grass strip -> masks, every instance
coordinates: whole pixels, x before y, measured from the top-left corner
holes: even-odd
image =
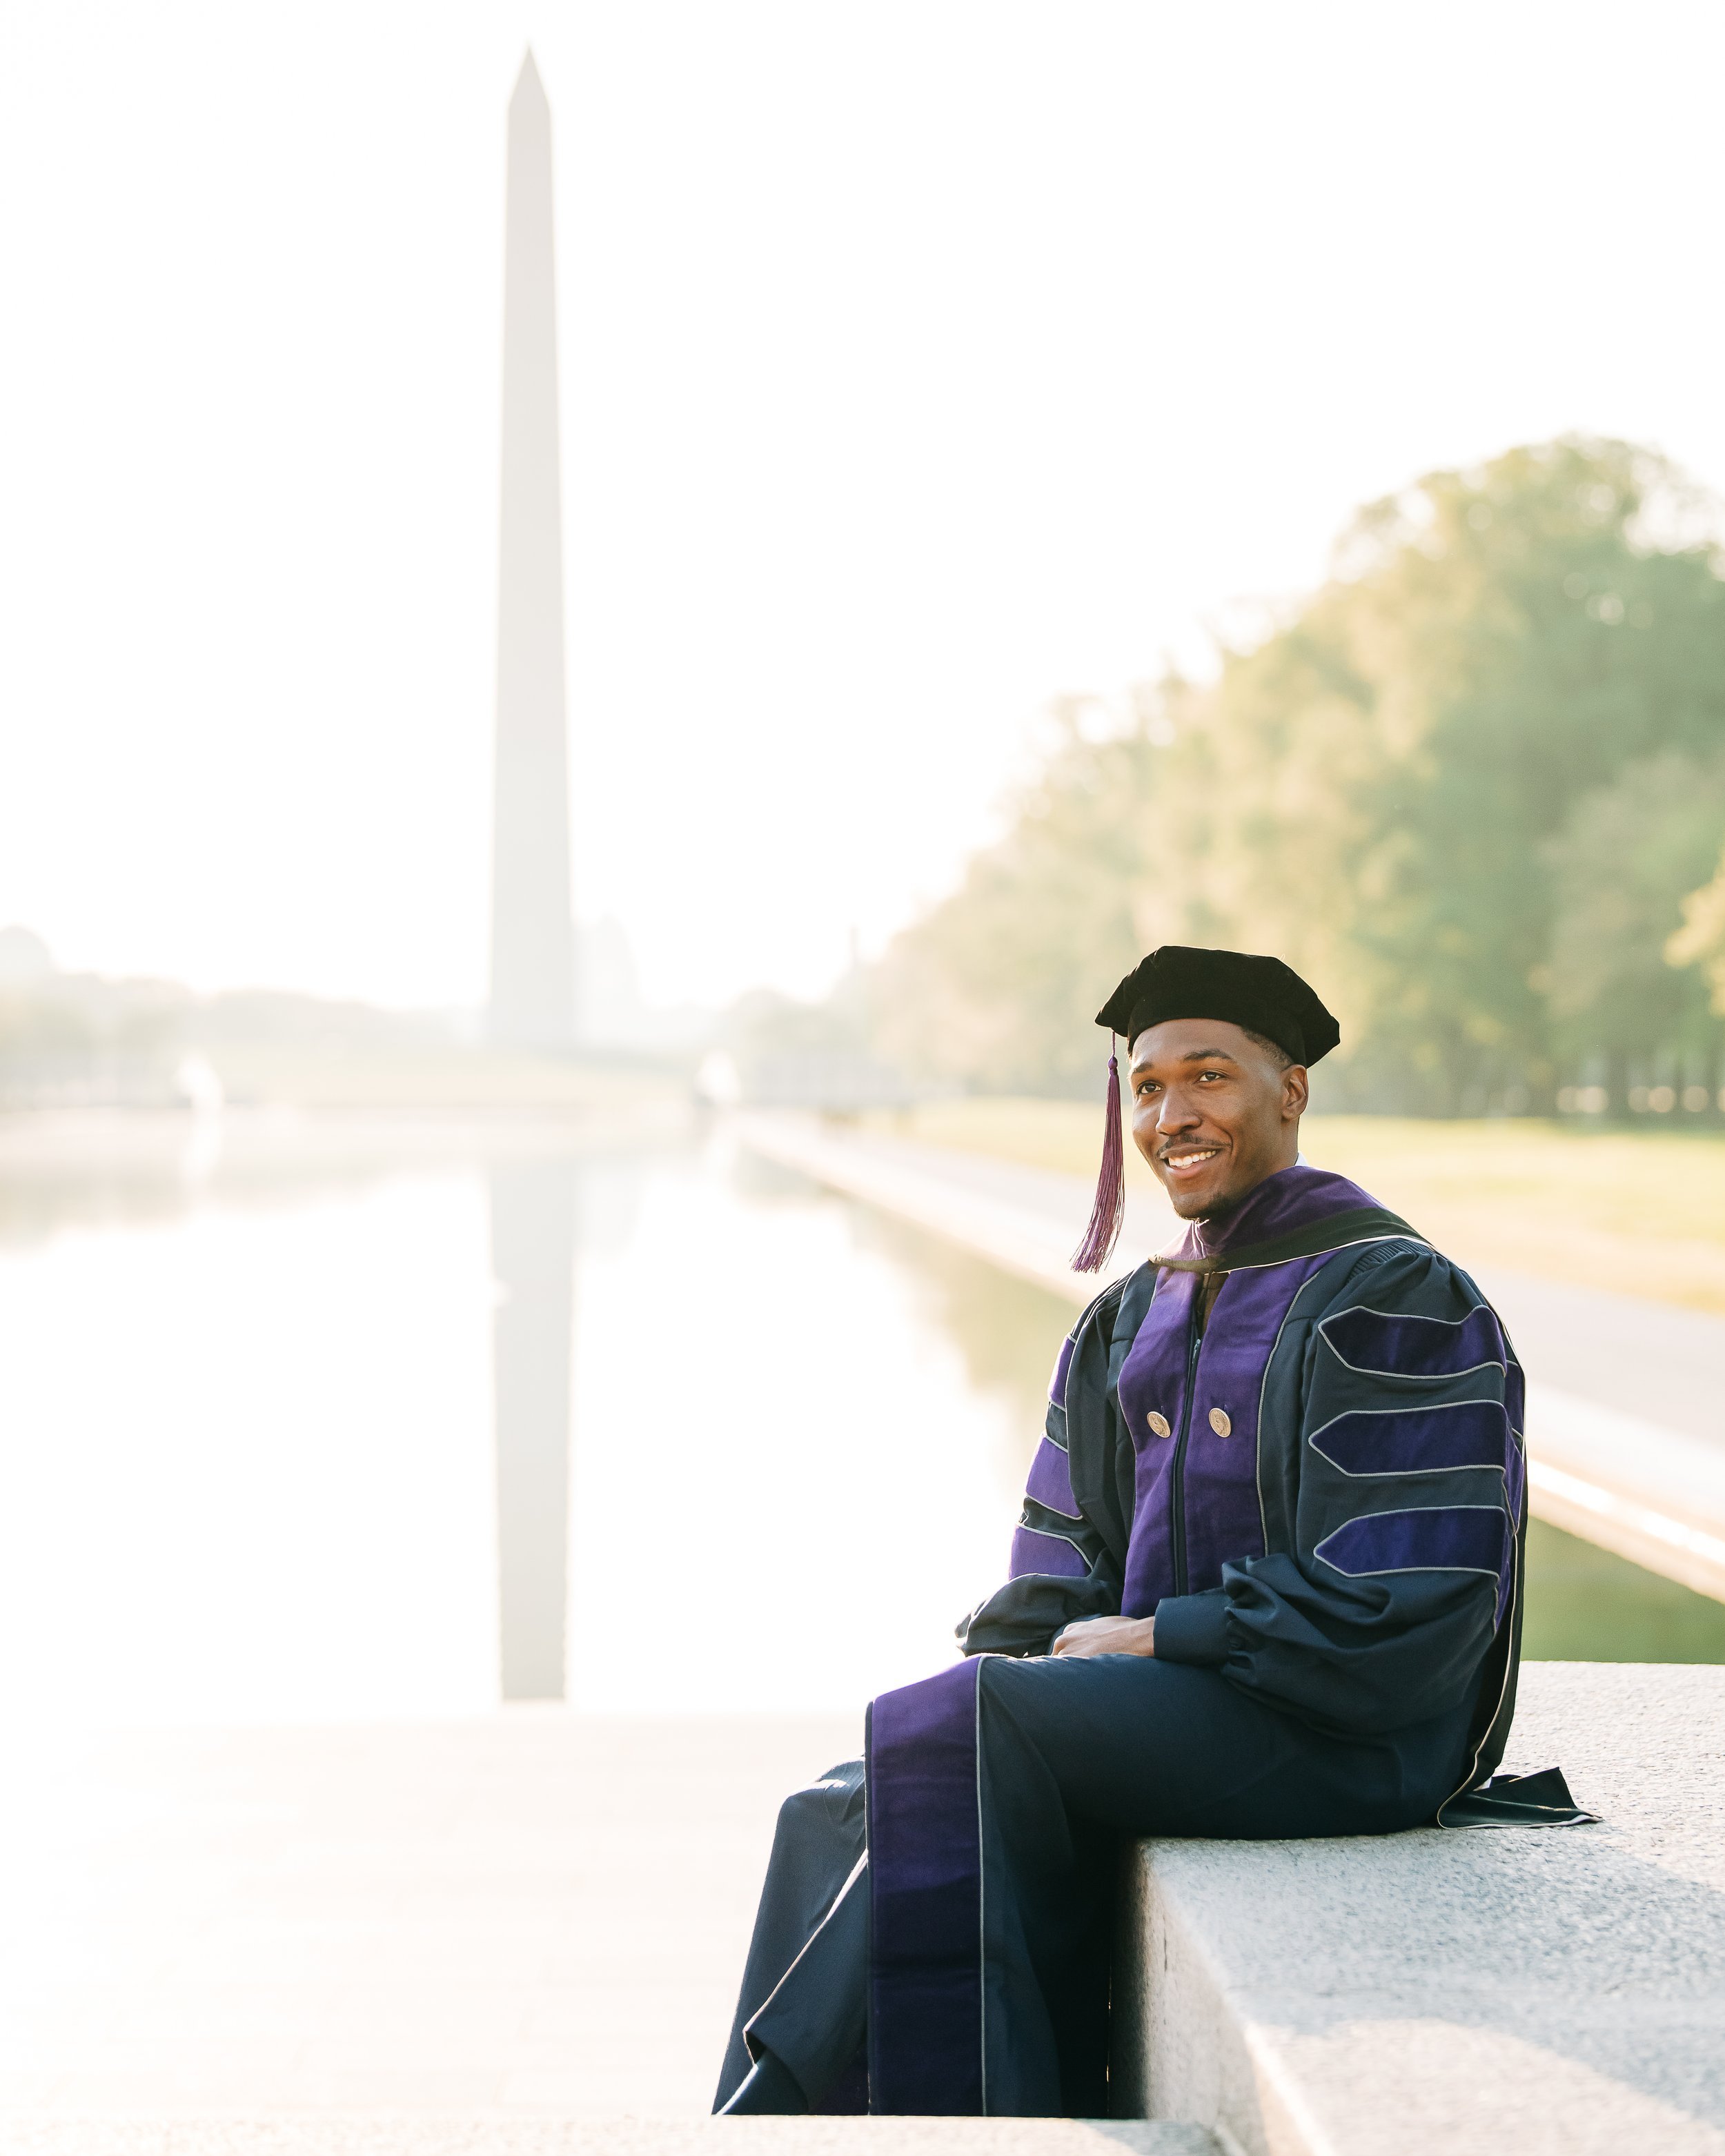
[[[1302,1128],[1304,1151],[1312,1164],[1346,1174],[1414,1224],[1463,1265],[1500,1265],[1557,1279],[1725,1314],[1725,1132],[1598,1129],[1525,1119],[1440,1122],[1396,1117],[1312,1116]],[[901,1135],[1091,1178],[1099,1159],[1101,1109],[1093,1104],[1025,1098],[973,1097],[926,1104],[902,1115],[870,1120]],[[1152,1172],[1128,1145],[1127,1176],[1150,1188]]]

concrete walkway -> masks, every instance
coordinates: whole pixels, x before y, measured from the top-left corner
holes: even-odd
[[[1505,1317],[1527,1372],[1531,1504],[1536,1516],[1697,1590],[1725,1601],[1725,1319],[1602,1291],[1579,1290],[1502,1269],[1485,1268],[1479,1281]],[[740,1118],[741,1136],[753,1150],[966,1246],[1081,1307],[1101,1283],[1072,1273],[1069,1260],[1087,1216],[1092,1193],[1077,1178],[874,1134],[844,1133],[811,1117],[754,1112]],[[1133,1190],[1110,1278],[1130,1270],[1173,1240],[1181,1224],[1159,1198]]]
[[[0,2114],[60,2115],[455,2111],[499,2118],[700,2116],[710,2106],[779,1799],[860,1746],[860,1717],[623,1722],[525,1707],[448,1723],[64,1736],[9,1731],[13,1763],[0,1791]]]
[[[0,2152],[10,2156],[1215,2156],[1207,2131],[1055,2122],[721,2121],[706,2118],[779,1799],[860,1745],[860,1717],[626,1722],[520,1707],[472,1721],[323,1728],[13,1737],[13,1766],[0,1794]]]

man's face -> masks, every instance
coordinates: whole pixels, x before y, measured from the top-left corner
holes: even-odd
[[[1234,1024],[1206,1019],[1168,1020],[1140,1034],[1133,1045],[1130,1068],[1133,1140],[1164,1186],[1177,1214],[1184,1219],[1228,1213],[1268,1175],[1295,1164],[1298,1150],[1298,1122],[1307,1100],[1307,1074],[1301,1065],[1281,1068],[1275,1055]]]

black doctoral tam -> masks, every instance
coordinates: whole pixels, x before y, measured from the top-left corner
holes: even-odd
[[[1308,984],[1285,963],[1273,957],[1166,944],[1149,954],[1122,981],[1097,1015],[1096,1022],[1130,1042],[1149,1026],[1176,1019],[1208,1019],[1230,1023],[1273,1041],[1298,1064],[1313,1065],[1337,1045],[1341,1034],[1337,1021]]]

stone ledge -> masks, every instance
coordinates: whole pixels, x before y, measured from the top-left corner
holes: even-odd
[[[276,2116],[135,2118],[0,2117],[0,2156],[1219,2156],[1211,2134],[1194,2126],[1140,2121],[993,2120],[957,2118],[774,2118],[673,2120],[633,2118],[506,2119],[487,2116]]]
[[[1510,1763],[1563,1767],[1578,1800],[1604,1815],[1604,1825],[1563,1830],[1423,1831],[1378,1840],[1274,1843],[1147,1842],[1136,1853],[1123,1966],[1137,1974],[1120,2005],[1121,2107],[1200,2123],[1245,2156],[1590,2156],[1656,2148],[1665,2156],[1725,2156],[1725,1667],[1547,1664],[1524,1667]]]

